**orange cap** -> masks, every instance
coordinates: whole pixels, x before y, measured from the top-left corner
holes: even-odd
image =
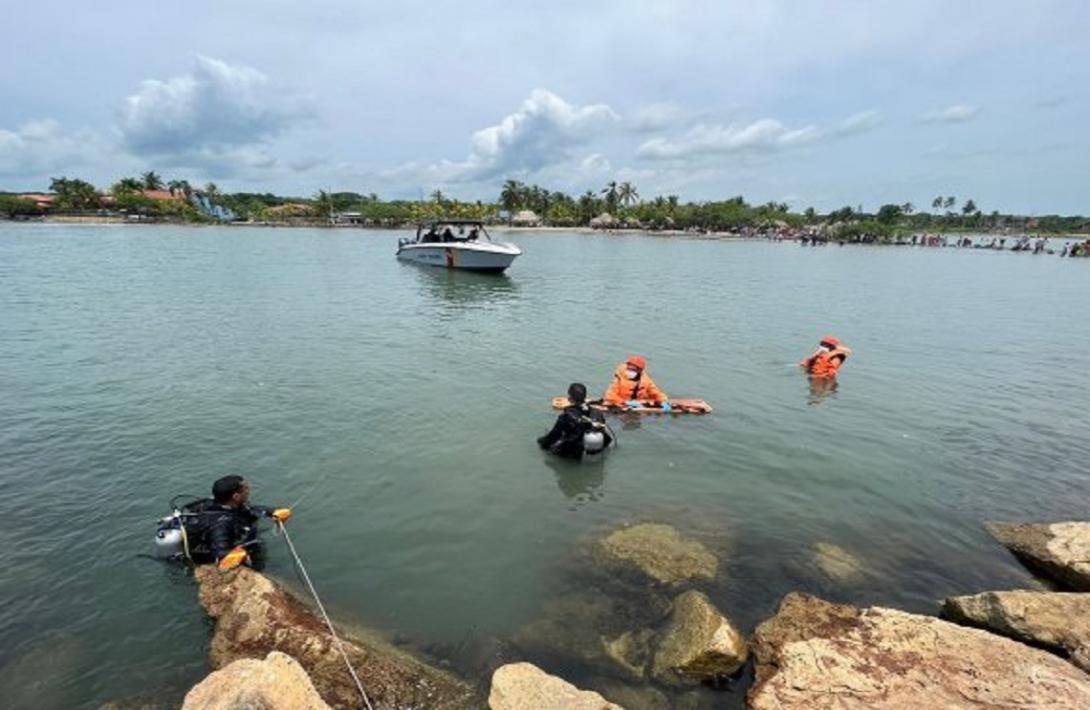
[[[636,355],[638,356],[632,356],[627,359],[626,364],[636,368],[642,370],[646,369],[647,362],[645,357]]]
[[[839,339],[834,336],[829,335],[821,338],[820,344],[826,344],[830,345],[834,347],[839,347],[841,343]]]

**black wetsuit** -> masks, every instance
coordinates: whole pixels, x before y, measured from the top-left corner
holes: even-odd
[[[559,456],[581,460],[584,454],[584,434],[595,427],[589,422],[584,421],[588,418],[595,422],[604,423],[605,419],[601,412],[584,405],[570,405],[559,415],[552,429],[544,436],[537,439],[539,446]],[[603,430],[606,448],[610,445],[612,438],[608,432]]]
[[[194,562],[200,564],[217,562],[235,547],[245,544],[252,568],[260,570],[264,565],[264,547],[257,538],[258,522],[261,517],[270,517],[274,509],[262,506],[247,504],[236,508],[228,507],[207,499],[186,507],[186,512],[194,514],[186,523],[187,533],[190,537],[190,555]]]

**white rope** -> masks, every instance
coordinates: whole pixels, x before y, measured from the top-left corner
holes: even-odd
[[[280,529],[295,561],[321,613],[335,643],[352,677],[368,710],[374,710],[360,680],[347,655],[330,619],[319,598],[315,588],[294,546],[283,522],[278,521]]]

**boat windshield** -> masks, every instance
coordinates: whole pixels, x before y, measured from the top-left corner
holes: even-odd
[[[435,222],[419,225],[417,231],[417,242],[424,243],[485,242],[492,241],[483,224],[476,222]]]

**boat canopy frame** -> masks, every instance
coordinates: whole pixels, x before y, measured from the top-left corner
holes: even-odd
[[[495,243],[485,226],[484,221],[471,219],[452,219],[433,220],[418,223],[414,243],[418,244],[427,243],[449,243],[453,242],[462,243],[477,241],[483,241],[489,243]],[[452,235],[450,239],[443,239],[444,226],[447,229],[457,227],[459,235],[464,235],[467,226],[472,228],[470,234],[476,231],[477,237]],[[437,239],[424,241],[424,237],[429,234],[434,234]]]

